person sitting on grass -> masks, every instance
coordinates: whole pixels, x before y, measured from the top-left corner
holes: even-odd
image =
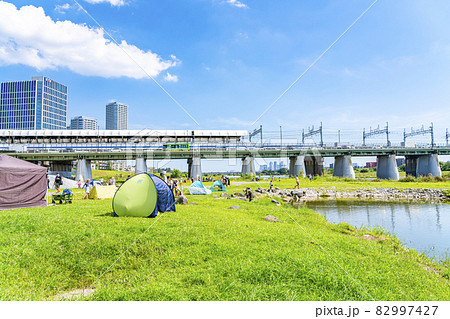
[[[85,194],[83,198],[84,199],[82,200],[90,198],[89,197],[90,187],[91,187],[90,183],[90,179],[87,179],[86,182],[83,187],[85,190]]]

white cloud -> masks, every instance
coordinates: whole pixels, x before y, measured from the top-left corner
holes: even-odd
[[[167,72],[164,78],[165,81],[170,82],[178,82],[178,80],[179,80],[177,75],[173,75],[168,72]]]
[[[127,2],[124,0],[84,0],[87,2],[93,4],[105,3],[109,3],[112,6],[121,6],[126,4]]]
[[[245,4],[237,0],[227,0],[223,2],[226,3],[232,6],[240,8],[247,8],[249,7]]]
[[[56,5],[55,10],[56,11],[63,14],[69,9],[70,9],[71,6],[67,3],[66,4],[60,5]]]
[[[156,54],[149,51],[142,50],[135,46],[123,41],[118,45],[106,38],[104,32],[100,29],[74,23],[70,21],[53,21],[44,11],[41,7],[27,6],[18,9],[12,4],[0,0],[0,65],[24,64],[40,70],[47,69],[67,68],[76,73],[89,76],[114,77],[124,76],[137,79],[146,77],[144,70],[150,75],[154,77],[171,67],[176,65],[180,62],[173,56],[168,60],[164,60]],[[132,58],[127,57],[125,50]]]

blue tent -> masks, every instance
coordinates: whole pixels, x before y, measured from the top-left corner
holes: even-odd
[[[156,187],[157,193],[157,203],[154,211],[149,217],[153,218],[157,216],[158,211],[163,213],[167,211],[171,211],[176,212],[175,205],[175,199],[173,193],[167,183],[163,181],[160,177],[150,174],[148,174],[152,179]]]
[[[189,194],[194,195],[206,195],[211,194],[211,190],[207,189],[203,184],[201,181],[196,181],[190,185],[189,190]]]
[[[218,181],[215,181],[211,187],[211,191],[216,191],[215,188],[216,187],[220,188],[217,190],[220,191],[227,191],[225,187],[221,181],[220,180],[216,180]]]

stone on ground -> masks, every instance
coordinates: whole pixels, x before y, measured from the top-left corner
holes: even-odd
[[[273,222],[280,222],[282,221],[278,219],[278,218],[271,215],[266,215],[265,218],[266,221]]]
[[[227,209],[240,209],[240,206],[231,206]]]
[[[188,200],[186,196],[182,195],[180,196],[175,200],[175,204],[187,205],[188,204]]]

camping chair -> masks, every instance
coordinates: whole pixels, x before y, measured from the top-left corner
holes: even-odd
[[[73,199],[73,195],[70,189],[64,189],[62,193],[63,194],[53,194],[52,197],[52,203],[55,204],[58,200],[60,205],[61,204],[64,202],[66,205],[67,203],[71,204]]]

